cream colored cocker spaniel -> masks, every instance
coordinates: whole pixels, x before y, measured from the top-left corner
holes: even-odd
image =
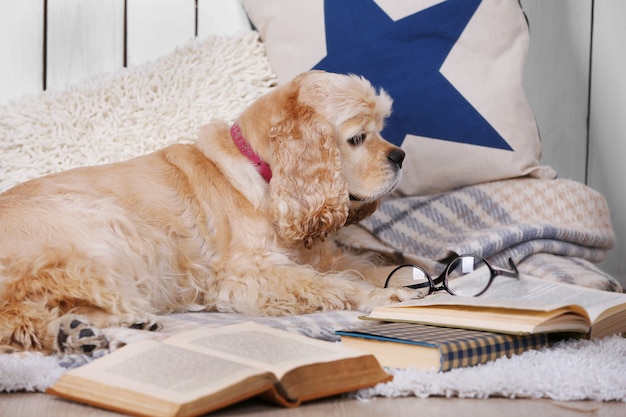
[[[373,306],[411,298],[414,292],[406,289],[383,289],[374,285],[387,275],[368,260],[338,248],[330,234],[373,213],[380,200],[397,185],[405,152],[382,139],[379,133],[391,106],[391,99],[362,78],[316,71],[305,73],[257,100],[245,110],[231,128],[221,121],[204,126],[195,145],[178,144],[122,163],[80,168],[31,180],[0,194],[0,350],[34,350],[46,352],[87,353],[114,348],[115,328],[160,329],[156,315],[172,312],[197,311],[239,312],[250,315],[290,315],[342,309],[370,310]]]

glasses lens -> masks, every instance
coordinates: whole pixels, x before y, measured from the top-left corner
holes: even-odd
[[[387,286],[390,287],[410,287],[419,289],[423,289],[425,296],[429,293],[430,286],[427,274],[422,268],[411,265],[406,265],[396,270],[390,277]]]
[[[452,261],[447,269],[447,285],[450,291],[456,295],[465,296],[474,296],[483,292],[489,284],[491,277],[491,273],[489,268],[484,260],[475,256],[461,256]]]

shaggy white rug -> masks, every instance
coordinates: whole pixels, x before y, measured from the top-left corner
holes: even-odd
[[[351,397],[366,399],[377,396],[392,397],[416,396],[422,398],[433,396],[468,398],[504,397],[509,398],[545,398],[560,401],[589,400],[626,402],[626,339],[620,335],[597,340],[568,340],[551,347],[525,353],[509,358],[504,357],[489,363],[473,367],[454,369],[445,373],[408,369],[387,369],[394,377],[394,381],[352,393]],[[87,359],[82,357],[60,358],[36,354],[12,355],[0,355],[0,391],[43,391],[71,367],[79,366]],[[289,318],[266,318],[255,320],[267,325],[304,334],[327,338],[332,329],[351,327],[358,321],[356,312],[335,312]],[[186,330],[203,325],[226,325],[250,319],[232,314],[212,313],[175,314],[170,319],[169,333]]]
[[[216,118],[232,122],[246,106],[276,85],[276,78],[271,70],[257,33],[251,31],[232,38],[211,37],[201,42],[195,41],[156,61],[96,78],[61,92],[48,92],[35,97],[23,99],[6,106],[0,106],[0,191],[31,178],[75,167],[121,161],[156,150],[176,142],[193,142],[200,126]]]
[[[572,340],[561,342],[555,346],[534,351],[528,351],[510,358],[503,358],[475,367],[454,369],[445,373],[439,373],[409,369],[397,369],[391,370],[395,380],[356,393],[359,398],[378,396],[394,397],[407,396],[427,397],[436,396],[471,398],[503,397],[512,398],[547,398],[560,401],[587,400],[608,401],[614,400],[626,402],[626,338],[617,335],[598,340]]]
[[[269,66],[263,46],[255,31],[231,38],[210,38],[202,42],[193,42],[169,55],[153,62],[94,79],[64,91],[22,99],[0,109],[0,191],[30,178],[74,167],[120,161],[161,148],[171,143],[193,141],[200,126],[215,118],[231,121],[252,101],[275,86],[276,79]],[[441,374],[411,370],[391,370],[395,377],[393,382],[357,392],[359,397],[384,396],[431,396],[487,397],[492,396],[549,398],[560,400],[592,399],[626,401],[626,339],[617,336],[599,341],[570,341],[556,348],[530,352],[511,359],[502,359],[479,367],[460,369]],[[35,354],[0,355],[0,391],[42,391],[67,370],[62,359]],[[356,312],[340,312],[315,316],[267,320],[267,324],[279,327],[295,327],[294,331],[311,336],[329,335],[335,329],[350,327],[358,322]],[[246,318],[215,314],[178,315],[172,331],[183,330],[190,325],[197,326],[200,317],[211,325],[232,323]]]

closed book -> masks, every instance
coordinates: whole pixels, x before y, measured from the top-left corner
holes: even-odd
[[[373,354],[382,366],[400,368],[433,369],[439,371],[447,371],[451,369],[476,365],[488,362],[504,356],[511,356],[532,349],[537,349],[549,343],[549,335],[544,333],[520,335],[504,334],[465,329],[431,326],[412,323],[395,322],[397,323],[381,322],[350,329],[335,331],[340,336],[343,345]]]

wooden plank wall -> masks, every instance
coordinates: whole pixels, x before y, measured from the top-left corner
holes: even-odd
[[[560,176],[589,184],[608,199],[618,240],[617,247],[610,252],[602,268],[620,279],[626,288],[626,195],[622,182],[626,175],[626,142],[623,138],[626,131],[626,78],[620,74],[626,62],[626,51],[621,44],[626,37],[626,3],[622,0],[582,1],[560,0],[521,0],[531,25],[531,42],[524,86],[537,118],[542,137],[543,153],[542,162],[555,168]],[[113,71],[128,65],[137,65],[167,53],[196,36],[203,38],[210,34],[229,34],[249,26],[239,0],[0,0],[0,105],[26,94],[36,94],[44,89],[59,90],[78,81],[105,71]]]
[[[0,14],[0,104],[6,103],[9,99],[26,94],[34,94],[40,92],[43,87],[43,76],[44,68],[43,63],[44,9],[42,0],[24,0],[18,1],[2,0]]]
[[[46,43],[40,47],[45,48],[46,60],[45,65],[46,71],[45,75],[46,89],[51,91],[62,90],[77,81],[104,72],[112,72],[122,67],[124,63],[124,0],[47,0],[46,5]]]
[[[555,0],[539,2],[541,0],[523,0],[522,4],[529,21],[531,39],[528,60],[525,70],[524,86],[538,122],[542,139],[542,154],[544,163],[548,163],[558,171],[559,175],[582,182],[586,181],[587,135],[587,126],[589,83],[589,56],[591,36],[591,1],[573,2],[566,0]]]
[[[622,286],[626,288],[626,78],[623,73],[626,62],[626,49],[624,45],[626,38],[626,2],[622,0],[599,0],[594,2],[594,21],[591,75],[588,156],[588,169],[587,184],[603,193],[611,209],[612,223],[617,235],[618,241],[616,248],[611,251],[602,266],[621,280]]]
[[[573,179],[587,184],[604,195],[608,201],[613,226],[617,236],[617,243],[600,267],[620,280],[626,290],[626,188],[623,183],[626,178],[626,79],[622,74],[626,61],[626,50],[623,45],[626,35],[626,3],[622,0],[581,1],[561,0],[521,0],[530,23],[530,49],[525,75],[525,89],[536,116],[542,137],[542,162],[555,168],[560,177]]]
[[[196,36],[206,37],[211,34],[231,34],[249,27],[249,23],[239,0],[0,0],[0,105],[24,94],[33,94],[44,90],[61,90],[74,83],[102,72],[111,72],[128,65],[137,65],[165,54]]]

